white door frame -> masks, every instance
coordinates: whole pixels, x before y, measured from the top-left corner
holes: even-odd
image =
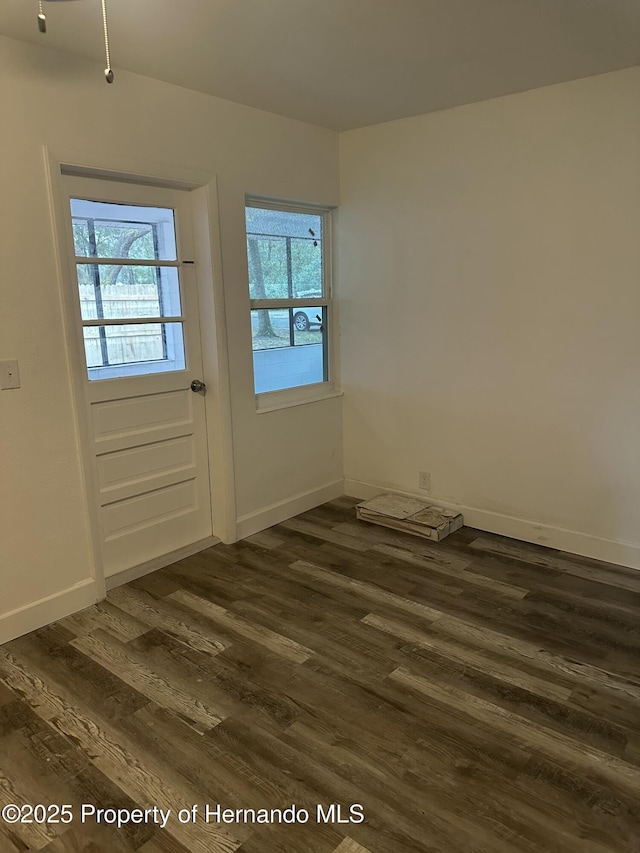
[[[237,540],[231,406],[216,176],[210,173],[164,164],[134,161],[109,154],[59,150],[44,146],[43,150],[47,177],[59,290],[63,311],[65,340],[69,373],[72,380],[77,443],[79,448],[86,500],[87,521],[91,537],[93,560],[92,572],[98,600],[106,595],[106,587],[101,554],[94,462],[90,441],[89,406],[86,390],[84,356],[77,330],[75,295],[69,285],[74,279],[67,246],[66,219],[69,215],[62,183],[62,172],[72,174],[187,190],[192,193],[196,283],[198,295],[203,364],[203,379],[210,391],[205,397],[211,497],[215,536],[228,544]],[[155,560],[149,570],[160,567],[161,561]]]

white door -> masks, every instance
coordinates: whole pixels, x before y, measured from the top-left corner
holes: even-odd
[[[189,192],[64,175],[69,241],[75,280],[77,333],[84,358],[84,395],[87,402],[90,446],[94,464],[95,508],[99,524],[104,572],[108,577],[212,536],[212,524],[204,397],[205,389],[196,390],[203,377],[197,298],[194,270]]]

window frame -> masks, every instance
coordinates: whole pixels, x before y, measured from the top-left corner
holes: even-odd
[[[253,368],[253,346],[252,351],[252,380],[257,412],[268,412],[338,396],[342,396],[337,377],[337,321],[335,304],[333,296],[333,254],[332,247],[333,225],[333,208],[327,206],[310,203],[290,202],[245,195],[245,251],[247,242],[246,217],[246,207],[313,215],[322,217],[322,284],[323,296],[314,298],[254,299],[250,298],[249,262],[247,253],[247,290],[249,294],[249,320],[251,324],[251,312],[257,310],[312,308],[325,309],[328,327],[324,339],[324,359],[328,378],[321,382],[259,393],[255,393],[255,374]]]
[[[101,383],[124,379],[148,377],[171,372],[183,372],[189,370],[187,346],[184,331],[185,322],[183,285],[181,274],[183,263],[178,257],[179,234],[176,209],[172,207],[155,205],[140,201],[115,201],[111,198],[105,198],[97,187],[97,194],[81,188],[69,195],[67,211],[71,259],[75,275],[79,330],[81,338],[85,377],[90,383]],[[73,228],[76,220],[110,221],[106,215],[101,217],[73,214],[73,201],[84,202],[114,207],[122,205],[130,208],[170,210],[172,215],[172,235],[176,250],[169,253],[176,257],[163,257],[146,258],[103,256],[97,254],[77,255]],[[88,318],[83,316],[78,276],[79,268],[84,266],[91,270],[94,277],[94,288],[101,289],[100,278],[100,268],[114,265],[129,268],[146,267],[155,269],[157,278],[156,283],[160,312],[162,312],[162,287],[159,276],[161,268],[176,269],[180,309],[179,313],[151,315],[147,317],[131,316],[117,318],[111,317]],[[140,360],[129,362],[106,362],[108,338],[100,331],[109,327],[138,326],[142,328],[148,325],[159,325],[163,354],[162,358]],[[101,365],[89,365],[84,330],[90,328],[99,328],[99,338],[103,361]],[[139,224],[150,225],[153,233],[154,253],[160,255],[157,227],[160,220],[141,220]],[[182,358],[169,358],[169,348],[182,351]],[[166,327],[172,324],[180,325],[179,337],[173,330],[169,333]],[[145,365],[154,365],[156,369],[148,370],[140,369]],[[174,339],[169,344],[168,334]]]

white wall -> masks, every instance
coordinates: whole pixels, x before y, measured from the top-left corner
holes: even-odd
[[[336,204],[338,197],[338,134],[125,72],[118,72],[114,86],[105,85],[101,66],[0,37],[0,101],[2,132],[0,167],[0,254],[2,265],[0,296],[0,359],[19,358],[22,389],[0,392],[0,640],[4,615],[83,583],[90,577],[92,560],[57,276],[42,147],[134,158],[162,171],[166,165],[217,173],[232,400],[233,443],[237,477],[237,515],[258,526],[265,508],[342,479],[340,398],[258,415],[254,403],[244,224],[244,193]]]
[[[345,393],[345,472],[348,490],[365,496],[384,485],[417,493],[418,470],[432,472],[432,494],[444,502],[463,505],[468,524],[640,567],[640,84],[640,67],[615,73],[341,134],[340,270],[343,386]]]

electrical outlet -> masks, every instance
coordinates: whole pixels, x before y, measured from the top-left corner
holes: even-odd
[[[430,490],[431,486],[431,477],[430,473],[424,472],[419,472],[419,488],[423,490]]]

